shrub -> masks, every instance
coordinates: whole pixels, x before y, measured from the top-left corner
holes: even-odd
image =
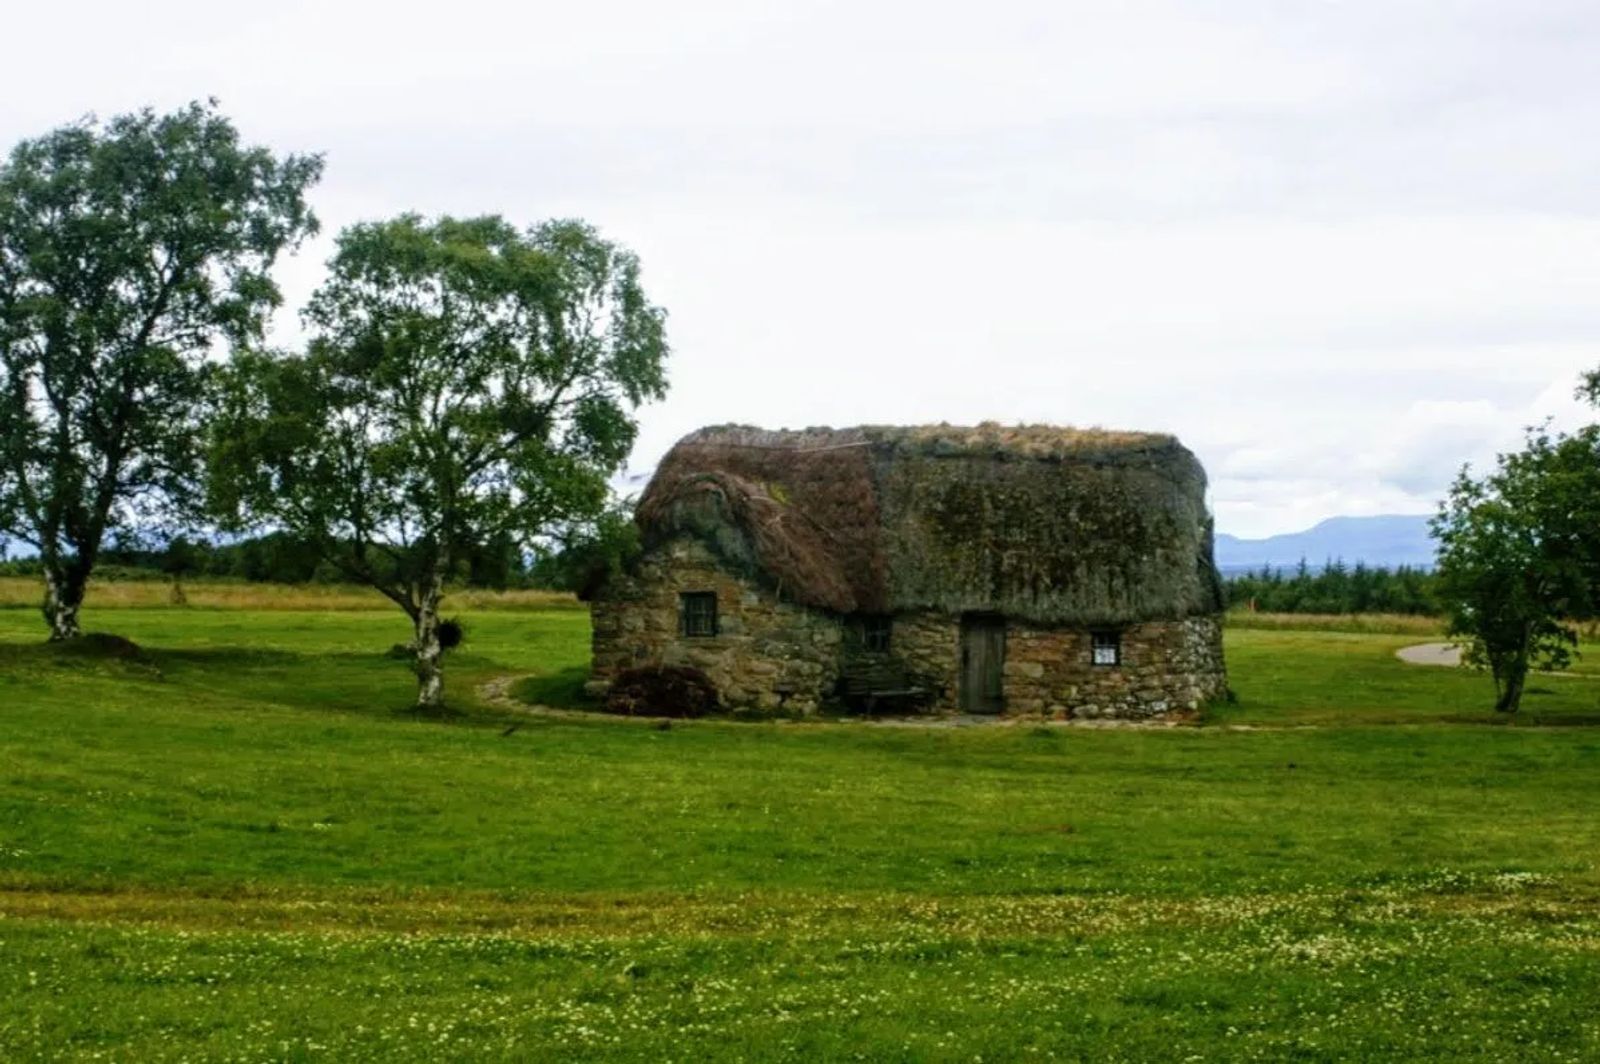
[[[689,718],[700,717],[716,710],[720,701],[715,686],[703,672],[695,668],[678,666],[649,666],[627,670],[617,678],[606,697],[605,708],[607,712],[631,716],[652,716]]]

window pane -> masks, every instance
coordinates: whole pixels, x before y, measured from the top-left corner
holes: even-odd
[[[1091,663],[1098,666],[1114,666],[1120,664],[1120,634],[1115,632],[1096,632],[1091,634]]]
[[[706,637],[716,635],[718,630],[716,597],[714,592],[685,592],[680,595],[681,612],[681,627],[683,635],[693,637]]]

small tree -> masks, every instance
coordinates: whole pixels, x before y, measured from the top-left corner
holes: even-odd
[[[1437,593],[1448,614],[1451,635],[1464,639],[1466,663],[1489,669],[1496,685],[1496,710],[1514,713],[1519,707],[1530,668],[1557,669],[1568,663],[1578,640],[1568,620],[1592,614],[1600,568],[1600,428],[1590,427],[1572,436],[1553,435],[1545,428],[1530,433],[1524,451],[1501,456],[1496,471],[1478,480],[1463,469],[1432,525],[1439,544]]]
[[[438,709],[443,701],[439,610],[446,578],[469,549],[509,537],[522,544],[606,509],[609,479],[629,453],[637,430],[631,412],[644,400],[664,395],[664,312],[646,301],[636,258],[577,222],[550,222],[521,233],[498,217],[433,222],[405,215],[392,221],[354,226],[340,235],[328,282],[315,294],[306,317],[314,336],[304,356],[240,355],[225,376],[220,413],[212,434],[212,500],[217,514],[231,523],[273,524],[312,544],[352,579],[372,585],[401,607],[413,623],[419,709]]]
[[[281,301],[269,271],[277,255],[316,230],[303,193],[320,175],[321,160],[312,156],[275,157],[264,149],[242,146],[235,129],[212,103],[157,116],[149,110],[115,118],[103,127],[89,120],[19,144],[0,168],[0,531],[37,549],[46,584],[45,614],[54,640],[78,636],[80,602],[106,536],[160,510],[183,510],[197,478],[204,358],[217,341],[244,342],[260,336],[266,315]]]
[[[183,579],[197,571],[200,565],[200,551],[185,536],[177,535],[169,541],[160,558],[160,567],[171,581],[169,598],[172,605],[183,606],[189,604],[182,583]]]

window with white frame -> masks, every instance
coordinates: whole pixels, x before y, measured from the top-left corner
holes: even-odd
[[[1105,630],[1091,633],[1091,663],[1095,666],[1117,666],[1121,664],[1121,635],[1118,631]]]

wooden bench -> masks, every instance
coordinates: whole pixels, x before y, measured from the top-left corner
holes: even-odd
[[[915,682],[898,662],[885,655],[864,655],[846,663],[841,671],[840,688],[844,703],[869,714],[890,708],[918,708],[932,700],[936,692]]]

